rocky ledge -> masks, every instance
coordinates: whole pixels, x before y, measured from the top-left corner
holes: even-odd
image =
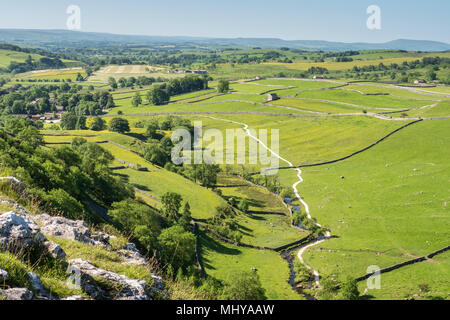
[[[81,259],[77,259],[69,261],[69,269],[73,272],[75,281],[79,281],[79,284],[88,295],[94,299],[106,299],[129,300],[152,300],[151,296],[153,289],[147,285],[146,281],[131,279],[125,276],[121,275],[102,269],[96,267],[89,262]]]
[[[44,214],[33,216],[23,207],[10,203],[18,213],[12,211],[0,214],[0,250],[8,251],[14,254],[37,250],[43,254],[65,262],[66,253],[58,244],[48,240],[45,235],[77,241],[104,248],[106,250],[113,250],[109,242],[112,236],[102,233],[93,233],[83,221],[75,221],[60,217],[54,217]],[[98,268],[88,261],[80,259],[75,259],[68,262],[68,273],[71,277],[91,299],[145,300],[152,300],[156,295],[165,297],[163,279],[151,273],[153,283],[149,284],[142,280],[131,279],[125,276],[106,270]],[[32,288],[11,288],[8,282],[11,278],[7,271],[0,266],[0,300],[26,300],[55,299],[45,289],[38,275],[29,272],[28,275]],[[125,249],[115,252],[123,258],[123,264],[146,265],[147,261],[140,253],[133,243],[129,243]],[[69,300],[81,300],[86,298],[79,296],[73,296],[64,299]]]

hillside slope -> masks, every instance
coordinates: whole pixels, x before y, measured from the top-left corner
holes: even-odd
[[[135,245],[118,236],[111,235],[89,228],[85,222],[72,220],[61,217],[53,217],[44,213],[35,214],[14,202],[2,196],[0,200],[0,299],[13,300],[74,300],[97,299],[140,300],[158,299],[168,295],[163,292],[164,285],[163,280],[152,272],[150,261],[140,254]],[[15,180],[17,186],[23,187],[19,181]]]

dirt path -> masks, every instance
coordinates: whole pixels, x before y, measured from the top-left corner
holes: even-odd
[[[312,220],[312,215],[311,217],[309,206],[303,198],[299,195],[298,187],[304,180],[302,177],[302,171],[300,168],[296,168],[290,161],[282,157],[267,146],[266,144],[256,137],[252,135],[247,124],[231,120],[212,117],[209,116],[207,117],[216,120],[224,121],[236,124],[241,125],[249,137],[257,142],[262,146],[274,156],[286,163],[294,170],[297,172],[298,181],[292,185],[296,197],[301,203],[305,209],[308,219]],[[304,262],[303,254],[307,249],[311,247],[319,244],[331,238],[331,233],[327,230],[326,236],[318,238],[316,241],[300,249],[298,256],[299,260],[314,274],[316,285],[320,285],[320,276],[319,272]],[[323,227],[319,224],[315,223],[319,227]]]
[[[312,267],[305,263],[304,259],[303,258],[303,254],[310,248],[326,241],[329,237],[328,238],[318,239],[312,243],[308,245],[303,247],[298,251],[297,256],[301,263],[309,269],[313,273],[315,282],[318,287],[320,284],[320,275],[318,271],[313,269]]]

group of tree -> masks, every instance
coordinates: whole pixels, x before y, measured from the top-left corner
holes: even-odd
[[[142,87],[151,85],[154,83],[160,83],[165,82],[168,80],[160,77],[155,78],[153,77],[140,76],[138,77],[130,77],[128,78],[122,77],[117,80],[113,77],[109,77],[108,82],[112,89],[123,88],[128,88],[136,86]]]
[[[156,85],[152,87],[152,89],[148,91],[147,95],[147,99],[150,104],[157,105],[162,105],[166,104],[170,101],[170,97],[176,95],[207,89],[208,87],[208,78],[194,75],[192,76],[188,76],[179,79],[175,78],[170,80],[166,83],[160,85]]]
[[[354,72],[362,72],[385,71],[389,70],[396,71],[406,71],[416,69],[425,68],[429,67],[434,70],[439,70],[439,68],[448,68],[450,65],[450,58],[436,57],[425,57],[421,60],[405,61],[400,64],[394,63],[387,65],[383,63],[379,63],[378,65],[372,65],[357,67],[359,66],[354,66],[353,69]]]
[[[38,129],[32,125],[27,124],[25,119],[17,118],[8,118],[0,130],[0,170],[9,172],[24,183],[27,187],[27,193],[49,213],[60,214],[73,219],[85,219],[89,221],[99,221],[103,219],[90,209],[88,203],[93,201],[104,207],[109,207],[114,203],[134,196],[133,188],[123,183],[108,167],[114,159],[112,155],[97,144],[88,142],[81,138],[75,138],[71,146],[65,146],[43,150],[44,141]]]
[[[10,88],[6,91],[0,92],[0,112],[4,114],[40,114],[57,111],[57,106],[61,106],[64,110],[79,116],[96,115],[102,115],[103,109],[107,109],[114,106],[114,101],[111,93],[107,91],[81,92],[82,87],[78,85],[70,85],[66,82],[61,85],[47,85],[26,87],[19,85]]]
[[[217,90],[220,93],[228,93],[230,89],[230,84],[228,80],[219,80]]]

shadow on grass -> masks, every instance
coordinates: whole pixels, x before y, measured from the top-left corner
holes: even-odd
[[[147,141],[147,137],[140,133],[136,133],[130,132],[128,133],[124,134],[128,136],[142,141],[145,142]]]
[[[238,227],[239,232],[240,232],[244,235],[251,237],[255,238],[254,237],[253,233],[252,235],[253,230],[238,223],[237,225]]]
[[[257,219],[257,216],[253,216],[256,215],[274,215],[281,216],[285,216],[287,215],[281,212],[277,212],[263,211],[248,211],[252,218]]]
[[[151,192],[152,190],[146,186],[138,184],[131,184],[136,188],[142,190],[142,191]]]
[[[113,175],[118,177],[120,178],[122,182],[127,183],[129,182],[129,176],[125,174],[119,173],[116,171],[115,172],[114,170]]]
[[[219,253],[223,255],[237,255],[241,254],[241,251],[237,249],[228,247],[224,245],[218,241],[207,235],[203,231],[199,231],[199,250],[200,258],[205,269],[215,270],[216,269],[213,265],[213,262],[205,257],[204,252],[205,250],[212,251]]]

